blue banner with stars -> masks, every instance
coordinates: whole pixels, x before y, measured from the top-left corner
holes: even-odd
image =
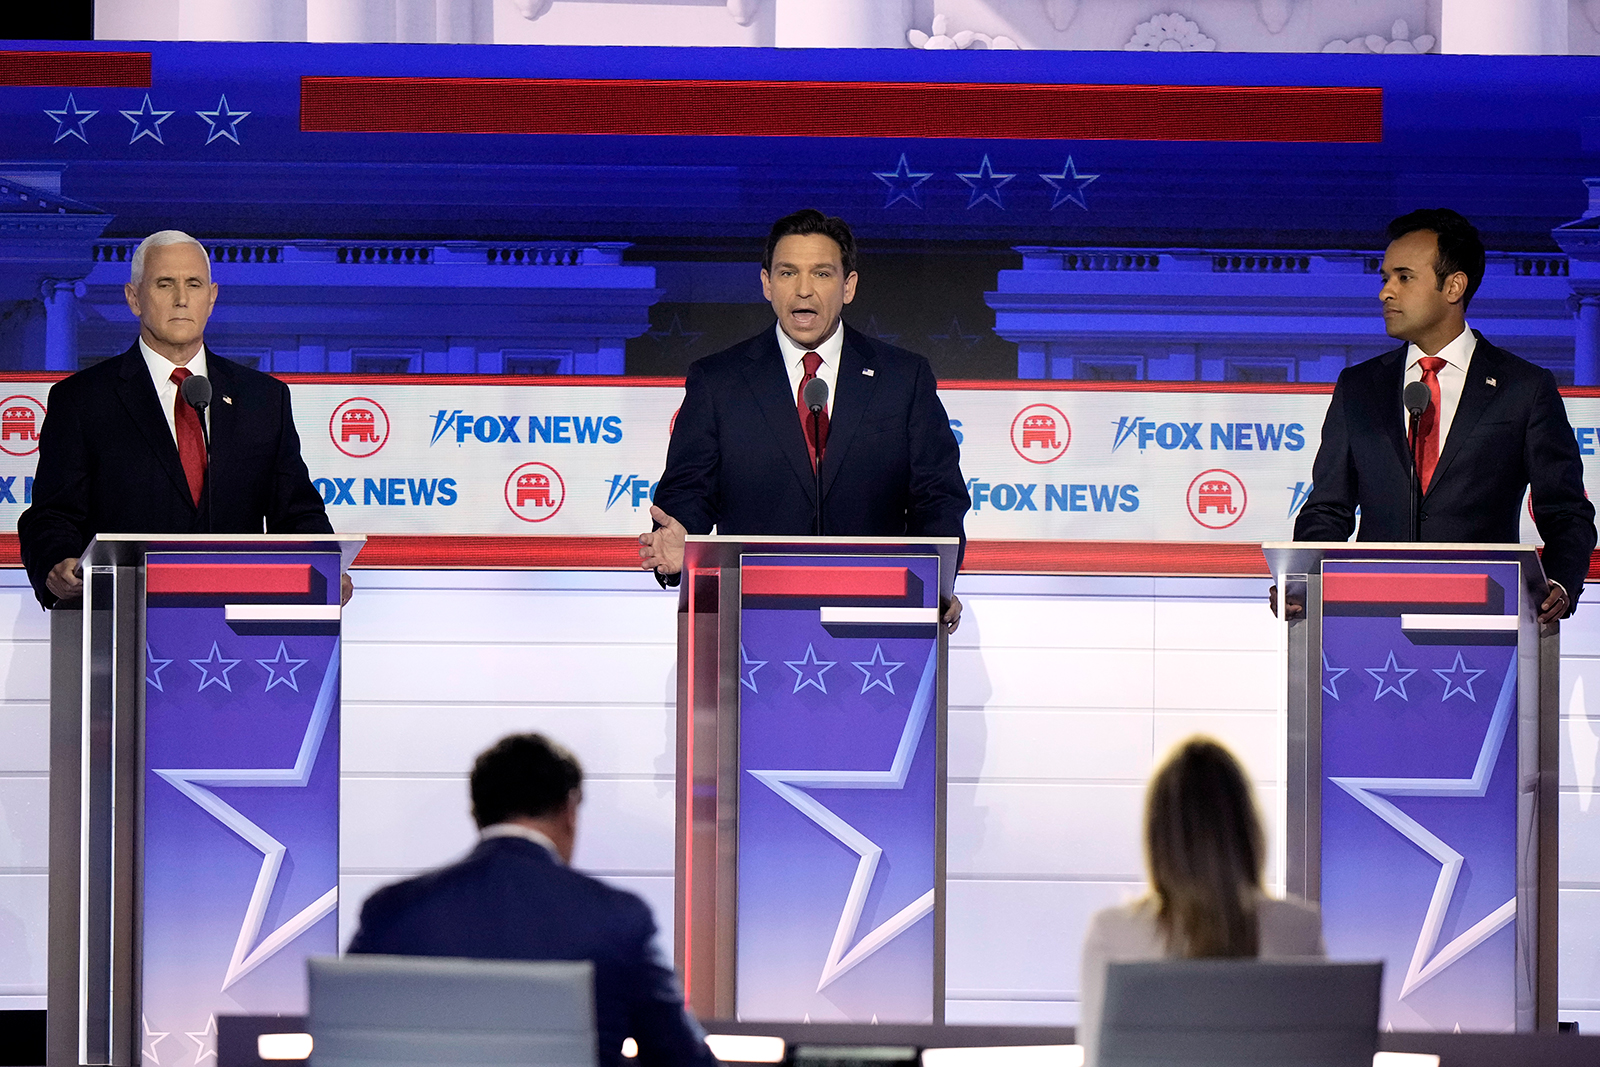
[[[1327,948],[1335,959],[1384,959],[1383,1024],[1397,1030],[1512,1031],[1516,1023],[1517,646],[1519,570],[1515,564],[1326,562],[1323,566],[1325,591],[1351,575],[1354,596],[1324,596],[1322,687],[1322,907]]]
[[[935,1017],[935,938],[938,772],[938,557],[744,557],[742,565],[739,799],[737,1016],[746,1020],[929,1022]],[[770,567],[783,581],[761,581],[762,595],[751,595],[757,574]],[[863,584],[840,579],[841,568],[863,575]],[[870,572],[872,595],[859,595]]]
[[[228,1014],[299,1014],[304,1012],[306,957],[337,953],[340,656],[338,628],[339,554],[150,554],[149,567],[163,571],[162,592],[152,588],[147,609],[141,1049],[150,1063],[200,1062],[216,1053],[216,1016]]]

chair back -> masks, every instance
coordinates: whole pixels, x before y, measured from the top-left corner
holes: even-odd
[[[309,1026],[314,1067],[445,1067],[449,1065],[571,1067],[596,1067],[593,965],[588,961],[526,961],[354,955],[341,958],[314,958],[309,961]]]
[[[1376,1049],[1382,962],[1277,961],[1249,959],[1194,959],[1111,964],[1108,969],[1105,1001],[1099,1037],[1098,1067],[1244,1067],[1371,1067]]]

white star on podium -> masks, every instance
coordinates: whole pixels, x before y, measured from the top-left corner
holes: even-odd
[[[225,659],[220,653],[218,643],[214,641],[210,655],[205,660],[191,659],[190,663],[201,671],[200,692],[212,684],[218,685],[231,693],[231,684],[227,673],[242,661],[235,659]]]
[[[865,693],[874,686],[880,686],[893,694],[892,674],[905,664],[901,662],[885,661],[880,643],[875,648],[873,655],[868,661],[852,662],[864,675],[861,693]]]
[[[268,671],[269,677],[265,690],[269,692],[275,685],[282,684],[299,693],[296,675],[298,669],[306,664],[308,660],[292,658],[288,656],[285,643],[280,640],[280,646],[275,659],[257,659],[258,664]]]
[[[805,655],[800,661],[785,661],[785,664],[795,671],[796,679],[793,692],[798,693],[804,686],[814,686],[826,695],[827,690],[823,676],[837,661],[821,661],[816,658],[813,647],[809,642]]]

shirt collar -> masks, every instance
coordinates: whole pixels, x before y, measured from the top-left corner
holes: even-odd
[[[804,348],[799,345],[783,331],[780,324],[774,327],[786,367],[798,365],[808,352],[816,352],[827,366],[838,368],[842,354],[844,331],[844,325],[842,321],[830,336],[813,349]]]
[[[151,348],[141,335],[138,340],[139,348],[153,379],[159,384],[169,381],[172,372],[178,366]],[[185,366],[195,375],[208,376],[206,360],[206,351],[203,343],[201,349]]]
[[[1445,360],[1449,365],[1464,372],[1468,370],[1477,342],[1476,336],[1468,325],[1464,325],[1462,332],[1434,355]],[[1416,344],[1412,343],[1407,346],[1407,368],[1414,367],[1425,354]]]
[[[483,828],[480,832],[480,841],[508,837],[520,838],[534,843],[546,849],[558,864],[565,865],[554,842],[544,833],[522,824],[510,822],[502,822]]]

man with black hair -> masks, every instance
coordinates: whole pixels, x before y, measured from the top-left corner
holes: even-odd
[[[473,816],[480,830],[480,842],[463,861],[378,890],[366,902],[348,952],[494,959],[593,961],[599,1066],[619,1065],[624,1039],[632,1037],[638,1046],[637,1064],[706,1066],[715,1063],[699,1027],[686,1011],[674,975],[659,955],[650,910],[640,898],[570,869],[583,776],[577,759],[562,746],[537,733],[507,736],[478,757],[469,778]]]
[[[762,290],[778,318],[775,328],[691,365],[651,514],[656,528],[640,537],[642,566],[655,572],[664,585],[677,585],[685,534],[805,536],[814,533],[819,455],[825,534],[842,536],[961,537],[970,501],[959,466],[959,449],[926,358],[866,337],[842,323],[843,307],[854,299],[858,282],[855,239],[844,220],[808,208],[779,219],[769,232],[761,272]],[[813,378],[826,382],[828,402],[814,420],[800,396]],[[961,603],[953,596],[942,614],[948,630],[958,625]]]
[[[1521,504],[1531,484],[1533,517],[1544,543],[1543,567],[1551,582],[1538,610],[1544,623],[1570,615],[1578,600],[1596,541],[1593,507],[1585,497],[1580,454],[1552,373],[1495,346],[1469,327],[1464,314],[1485,273],[1485,250],[1474,225],[1450,209],[1421,209],[1396,218],[1388,227],[1389,244],[1382,261],[1380,298],[1388,334],[1406,345],[1342,371],[1329,406],[1313,471],[1313,488],[1295,523],[1296,541],[1344,541],[1356,527],[1356,509],[1360,507],[1359,541],[1409,541],[1412,537],[1406,412],[1400,395],[1408,383],[1423,382],[1432,399],[1418,426],[1421,540],[1434,542],[1517,543]]]

